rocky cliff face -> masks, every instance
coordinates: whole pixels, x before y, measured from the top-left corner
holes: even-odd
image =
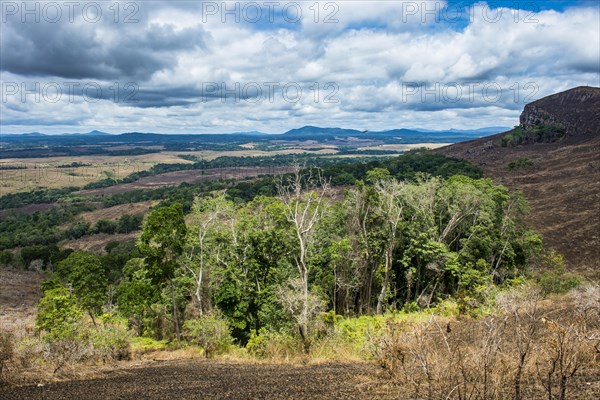
[[[526,130],[540,124],[551,125],[559,125],[565,128],[568,135],[577,135],[596,134],[600,133],[600,88],[588,87],[578,87],[573,89],[546,97],[525,106],[524,110],[520,117],[520,123]]]

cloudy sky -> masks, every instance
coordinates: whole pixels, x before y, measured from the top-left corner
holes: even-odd
[[[212,133],[246,131],[280,132],[305,125],[378,130],[395,128],[462,129],[515,125],[524,104],[546,95],[580,85],[600,86],[600,17],[598,1],[528,0],[482,2],[466,1],[259,1],[253,2],[162,2],[156,1],[40,2],[2,1],[0,27],[1,133],[42,132],[85,132],[95,129],[113,133],[133,131],[168,133]]]

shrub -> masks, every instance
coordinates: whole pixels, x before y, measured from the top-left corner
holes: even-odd
[[[284,331],[278,332],[269,330],[262,328],[257,332],[253,330],[245,348],[253,355],[258,358],[265,359],[278,359],[287,360],[303,353],[303,345],[301,341],[293,335]]]
[[[129,342],[130,335],[124,325],[112,319],[112,317],[107,318],[103,316],[104,323],[100,325],[95,329],[90,329],[90,343],[93,350],[93,354],[104,362],[111,360],[127,360],[131,358],[131,350]]]
[[[204,349],[206,358],[210,358],[217,354],[225,353],[230,347],[233,341],[231,334],[231,330],[225,320],[214,314],[200,316],[198,319],[195,319],[186,321],[183,327],[183,332],[184,336],[188,342],[198,345]]]
[[[534,164],[533,160],[532,160],[528,158],[519,158],[509,162],[508,167],[509,170],[515,170],[527,168],[532,167]]]
[[[540,143],[551,143],[562,139],[566,134],[566,130],[563,126],[556,124],[544,124],[542,123],[536,126],[526,129],[520,126],[517,127],[512,131],[504,136],[501,141],[502,147],[507,147],[525,144]]]
[[[44,296],[39,303],[39,311],[36,317],[36,325],[37,329],[44,332],[42,339],[45,344],[45,348],[46,358],[53,360],[55,363],[55,373],[64,366],[65,363],[73,360],[78,361],[85,358],[85,346],[83,346],[83,330],[82,320],[83,312],[76,302],[76,300],[65,287],[59,286],[45,292]]]
[[[158,340],[147,337],[142,337],[138,336],[131,339],[131,349],[132,353],[139,354],[143,354],[152,352],[156,351],[160,351],[169,349],[167,340]]]
[[[565,293],[575,288],[581,284],[581,278],[574,274],[565,271],[563,256],[555,252],[551,252],[544,255],[542,262],[549,270],[542,273],[538,278],[538,283],[544,294],[559,293]]]
[[[81,320],[83,313],[76,300],[65,287],[59,286],[46,291],[39,303],[39,311],[36,317],[36,326],[38,330],[46,331],[47,340],[57,340],[75,338],[79,333]]]

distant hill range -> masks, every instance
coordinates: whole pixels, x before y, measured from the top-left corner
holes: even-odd
[[[358,139],[388,143],[452,143],[481,137],[504,131],[506,127],[491,127],[472,130],[459,130],[455,129],[445,130],[397,129],[381,131],[374,131],[337,128],[327,128],[312,126],[306,126],[278,134],[269,134],[257,131],[213,134],[166,134],[131,132],[119,134],[110,134],[96,130],[86,133],[75,133],[47,135],[38,132],[19,134],[0,134],[0,142],[15,145],[74,145],[111,143],[146,144],[150,141],[154,144],[175,143],[247,143],[251,141],[269,141],[273,140],[294,141],[304,141],[311,140],[321,143],[339,140]]]
[[[522,190],[529,200],[532,214],[528,217],[529,223],[543,235],[547,246],[563,254],[570,268],[596,279],[600,278],[600,88],[590,87],[579,87],[543,98],[525,106],[520,118],[520,126],[510,131],[479,139],[459,143],[435,150],[440,153],[469,160],[483,167],[485,175],[514,189]]]

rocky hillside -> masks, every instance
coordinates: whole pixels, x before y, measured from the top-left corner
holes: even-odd
[[[600,89],[591,87],[579,87],[567,91],[549,96],[536,101],[525,106],[524,110],[520,117],[520,123],[523,128],[527,129],[531,129],[542,124],[551,125],[556,124],[564,127],[568,135],[575,136],[597,133],[600,128]]]
[[[543,235],[547,246],[564,254],[569,268],[595,279],[600,278],[600,88],[579,87],[564,92],[552,95],[526,105],[520,119],[521,126],[509,132],[445,147],[435,151],[445,154],[466,159],[482,166],[486,175],[497,182],[524,192],[531,205],[529,223]],[[523,137],[529,140],[514,140]]]

